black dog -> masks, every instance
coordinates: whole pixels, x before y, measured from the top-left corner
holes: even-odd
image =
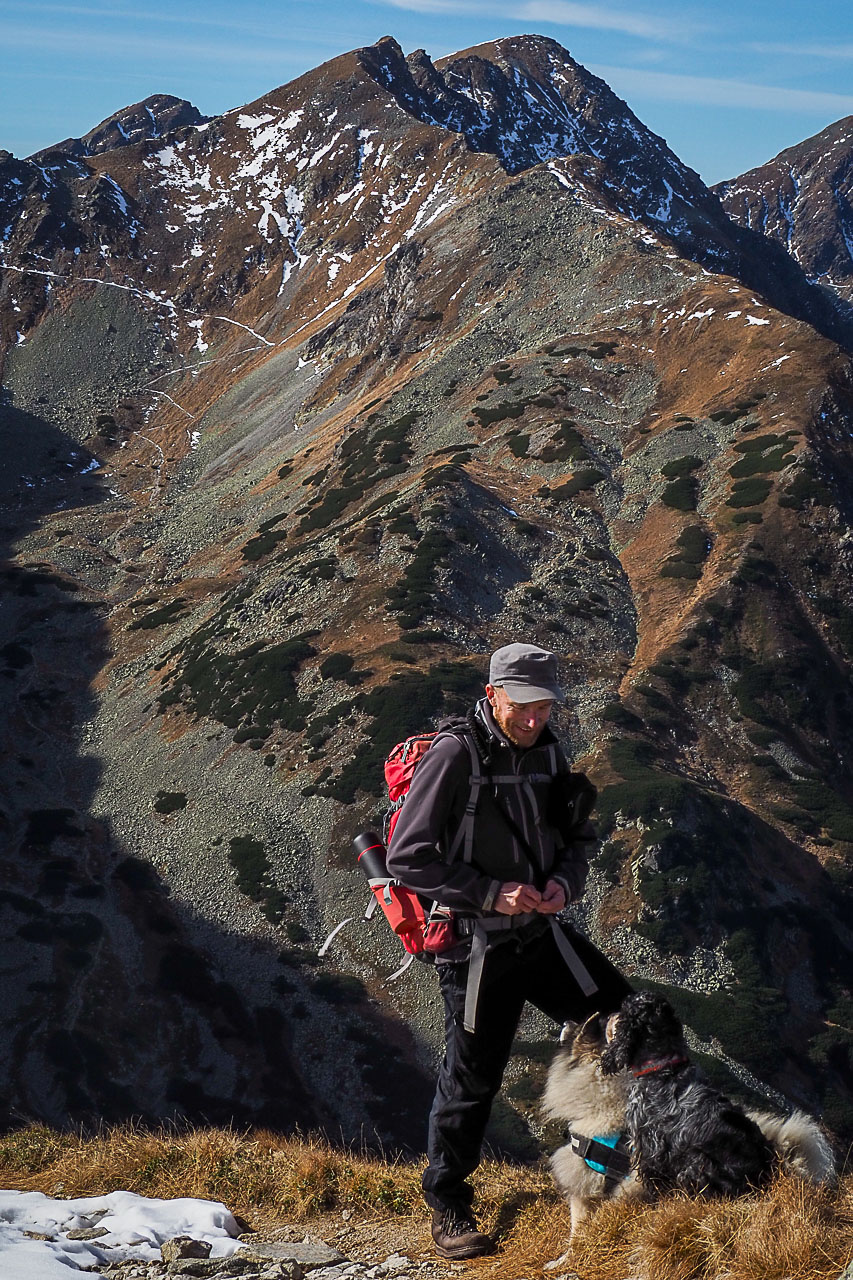
[[[654,994],[645,992],[631,994],[607,1024],[608,1045],[601,1058],[605,1075],[628,1069],[633,1075],[627,1103],[627,1127],[639,1176],[646,1188],[658,1192],[682,1190],[693,1195],[740,1195],[768,1183],[776,1165],[776,1150],[757,1124],[744,1111],[714,1088],[690,1062],[681,1023],[668,1001]]]

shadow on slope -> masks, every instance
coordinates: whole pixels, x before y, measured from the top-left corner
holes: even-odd
[[[362,993],[332,1010],[335,1037],[296,984],[268,981],[277,961],[272,943],[226,933],[174,899],[152,866],[122,849],[97,807],[103,767],[97,737],[97,678],[111,654],[108,587],[97,591],[104,548],[86,533],[93,512],[108,496],[90,461],[55,425],[3,402],[0,423],[8,466],[0,488],[4,605],[0,638],[0,742],[6,763],[2,801],[0,998],[7,1030],[0,1065],[0,1125],[36,1119],[56,1125],[172,1121],[267,1126],[283,1131],[322,1129],[332,1138],[418,1147],[429,1094],[406,1039]],[[297,1018],[317,1026],[317,1053],[352,1054],[352,1098],[324,1103],[311,1083],[315,1062],[294,1061],[292,1029]]]

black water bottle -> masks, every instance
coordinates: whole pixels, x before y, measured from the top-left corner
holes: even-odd
[[[352,846],[357,858],[359,865],[369,882],[389,879],[385,858],[386,854],[385,845],[379,836],[373,831],[358,834],[352,841]]]

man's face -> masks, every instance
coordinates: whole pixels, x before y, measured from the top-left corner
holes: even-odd
[[[549,719],[553,705],[553,699],[523,703],[512,701],[503,688],[486,685],[486,693],[496,721],[505,736],[516,746],[529,747],[535,744]]]

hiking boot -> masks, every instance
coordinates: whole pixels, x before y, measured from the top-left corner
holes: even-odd
[[[494,1247],[491,1238],[478,1230],[476,1222],[468,1211],[462,1209],[447,1208],[440,1210],[434,1210],[431,1231],[436,1251],[442,1257],[458,1260],[473,1258],[491,1253]]]

